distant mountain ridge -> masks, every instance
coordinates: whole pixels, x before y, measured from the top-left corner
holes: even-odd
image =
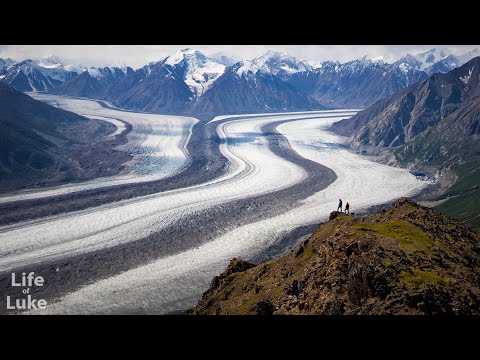
[[[388,148],[403,147],[398,154],[406,158],[413,156],[419,157],[418,161],[433,161],[440,157],[444,161],[454,161],[460,154],[449,158],[447,144],[457,146],[466,141],[476,141],[480,133],[480,119],[476,113],[480,102],[480,56],[471,60],[462,66],[444,74],[434,74],[425,80],[386,99],[380,101],[350,119],[341,121],[332,125],[332,129],[346,135],[353,135],[352,146],[358,149],[367,146],[375,148]],[[443,151],[429,155],[428,146],[433,146],[436,142],[444,147]],[[417,136],[421,136],[422,142],[418,141]],[[468,156],[469,152],[465,152],[464,156]],[[429,140],[433,135],[435,139]]]
[[[299,91],[276,75],[269,71],[263,71],[266,69],[257,67],[255,63],[240,62],[228,68],[225,72],[213,85],[194,105],[194,113],[203,113],[226,114],[249,112],[294,111],[324,109],[322,105],[312,98]]]
[[[129,67],[117,68],[119,67],[106,67],[102,68],[91,68],[85,69],[77,76],[68,81],[66,81],[50,90],[50,93],[62,95],[67,95],[80,97],[99,98],[104,98],[109,88],[119,80],[134,73],[133,69]]]
[[[303,61],[284,53],[268,51],[252,60],[236,61],[224,55],[208,57],[197,50],[187,48],[163,59],[135,70],[128,67],[89,68],[71,65],[63,65],[61,60],[53,56],[40,60],[27,60],[17,63],[10,59],[0,60],[0,80],[8,83],[20,91],[47,91],[55,94],[88,97],[108,100],[118,106],[133,110],[163,113],[172,113],[211,116],[230,113],[310,110],[328,108],[363,108],[427,78],[432,73],[445,73],[462,64],[480,52],[477,48],[462,55],[454,55],[445,49],[432,49],[424,53],[405,56],[391,64],[382,61],[364,58],[344,63],[328,61],[321,62]]]
[[[399,64],[388,64],[382,61],[374,61],[367,59],[360,59],[343,64],[336,62],[325,62],[318,68],[311,71],[294,73],[285,80],[289,83],[327,106],[335,108],[360,108],[365,107],[378,100],[394,93],[426,78],[427,74],[421,71],[413,69],[403,69]]]
[[[227,66],[219,61],[229,61],[224,58],[219,60],[207,58],[202,52],[186,48],[158,62],[149,64],[120,78],[114,78],[101,85],[84,73],[50,91],[55,94],[68,95],[107,99],[118,106],[129,109],[148,112],[204,115],[208,117],[220,114],[275,111],[315,110],[324,108],[320,103],[282,80],[280,75],[286,73],[290,66],[299,68],[291,71],[302,71],[310,68],[292,57],[285,63],[276,53],[270,52],[251,61],[243,61]]]
[[[0,59],[0,69],[1,81],[6,83],[18,90],[26,92],[33,91],[48,91],[68,80],[75,78],[79,73],[79,69],[73,66],[65,66],[52,57],[40,60],[34,60],[28,59],[20,62],[16,62],[10,59]]]

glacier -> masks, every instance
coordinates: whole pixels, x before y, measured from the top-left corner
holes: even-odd
[[[222,139],[231,139],[220,145],[223,154],[228,158],[230,166],[226,174],[207,183],[104,205],[91,209],[16,225],[0,230],[0,269],[5,270],[20,265],[30,265],[49,259],[61,258],[77,253],[113,246],[119,242],[132,242],[174,222],[180,217],[236,199],[274,191],[301,182],[306,175],[302,168],[276,155],[269,149],[260,128],[269,123],[285,122],[277,126],[277,131],[286,137],[292,149],[303,157],[327,166],[337,174],[337,179],[326,188],[303,200],[295,208],[270,217],[228,229],[212,240],[174,255],[161,258],[138,267],[95,282],[63,296],[43,310],[32,313],[67,314],[94,314],[137,313],[160,314],[176,312],[194,306],[214,275],[221,273],[232,257],[253,258],[294,229],[298,227],[326,220],[330,212],[336,209],[338,197],[350,203],[352,211],[358,212],[371,206],[391,201],[399,197],[414,195],[430,184],[411,175],[407,170],[395,168],[373,162],[369,158],[349,152],[345,145],[346,139],[327,130],[332,123],[351,116],[354,111],[336,112],[316,112],[307,117],[305,113],[295,114],[256,115],[248,117],[241,115],[218,119],[217,132]]]

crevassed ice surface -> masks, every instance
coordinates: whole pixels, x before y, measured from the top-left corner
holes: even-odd
[[[260,128],[270,122],[279,120],[275,117],[243,120],[235,120],[219,125],[218,132],[220,137],[234,140],[221,144],[221,150],[232,165],[229,172],[224,176],[204,184],[113,203],[85,210],[52,217],[48,220],[42,219],[13,225],[0,230],[0,269],[5,270],[15,267],[105,248],[147,237],[151,232],[156,232],[173,223],[180,217],[229,201],[275,191],[292,185],[304,179],[307,175],[302,168],[277,156],[268,149],[268,144]]]
[[[113,313],[139,311],[150,313],[166,313],[194,306],[202,292],[206,290],[213,276],[222,272],[232,257],[242,257],[248,259],[275,242],[283,235],[296,227],[319,222],[326,219],[331,211],[336,209],[339,197],[351,204],[351,211],[356,211],[369,206],[390,201],[399,197],[411,195],[428,185],[417,179],[406,170],[394,168],[373,162],[362,156],[351,153],[341,146],[346,139],[325,130],[330,124],[343,118],[324,118],[318,113],[318,117],[294,121],[279,126],[277,130],[288,138],[293,149],[303,156],[331,168],[336,172],[338,179],[327,188],[304,200],[299,207],[280,215],[239,227],[203,245],[94,283],[61,298],[59,302],[48,306],[46,313]],[[264,147],[259,147],[253,151],[241,152],[253,165],[263,167],[268,150]],[[244,132],[249,130],[247,123],[253,125],[268,121],[264,118],[237,121]],[[242,193],[246,190],[242,184],[231,178],[238,193]],[[244,147],[251,145],[243,142],[235,145],[233,150],[237,152]],[[222,124],[219,128],[219,133],[225,132],[229,125]],[[278,117],[272,117],[270,121],[279,121]],[[233,132],[228,132],[226,136],[232,136]],[[291,120],[295,119],[295,115],[290,115]]]
[[[199,120],[189,117],[151,114],[131,112],[111,109],[102,107],[97,101],[84,99],[65,97],[31,92],[30,96],[54,106],[91,118],[99,119],[111,122],[117,127],[116,131],[108,136],[115,136],[125,130],[125,122],[132,124],[132,131],[127,135],[128,143],[115,148],[127,152],[134,156],[133,160],[126,164],[128,170],[123,174],[77,183],[70,184],[38,190],[23,191],[13,194],[0,197],[0,203],[39,198],[104,187],[124,184],[158,180],[178,173],[188,165],[189,157],[186,149],[186,145],[191,135],[192,128]]]

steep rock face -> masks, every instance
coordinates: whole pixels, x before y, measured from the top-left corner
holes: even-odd
[[[70,81],[64,83],[51,90],[50,93],[55,94],[73,96],[77,97],[100,98],[105,91],[105,89],[102,85],[97,79],[93,77],[87,72],[83,72],[78,76]]]
[[[140,76],[136,78],[131,76],[124,81],[126,82],[130,81],[131,87],[126,89],[122,92],[117,92],[118,96],[112,96],[112,90],[108,93],[107,98],[122,107],[139,111],[143,111],[161,113],[188,113],[189,108],[194,96],[191,90],[185,83],[183,78],[172,72],[170,66],[164,66],[164,61],[150,66],[149,68],[140,73]]]
[[[4,82],[10,85],[16,89],[20,91],[26,92],[31,91],[46,91],[60,84],[61,82],[44,75],[43,73],[35,68],[27,68],[25,71],[19,68],[14,71],[13,70],[9,71],[2,80]]]
[[[321,105],[312,98],[300,92],[293,87],[276,76],[256,68],[244,70],[245,64],[241,62],[229,68],[197,102],[194,107],[194,113],[203,113],[226,114],[256,112],[287,111],[294,111],[324,109]]]
[[[1,75],[5,74],[8,70],[8,68],[16,63],[15,61],[9,58],[6,59],[0,58],[0,75]]]
[[[65,95],[81,97],[86,97],[96,99],[102,99],[106,97],[110,88],[118,83],[122,79],[133,74],[134,72],[132,68],[128,67],[123,68],[111,67],[106,67],[102,68],[93,68],[87,69],[74,78],[61,84],[50,91],[53,94]]]
[[[52,89],[65,81],[72,79],[78,75],[77,71],[71,70],[67,67],[59,63],[52,63],[51,61],[46,64],[38,60],[36,61],[28,59],[17,63],[10,61],[4,62],[4,67],[3,71],[4,77],[0,80],[20,91],[47,91]]]
[[[340,121],[332,125],[332,130],[345,135],[353,135],[352,146],[357,149],[361,149],[366,146],[381,148],[393,148],[402,147],[397,152],[401,160],[411,160],[416,156],[418,161],[445,160],[456,161],[469,155],[459,149],[474,146],[479,135],[478,122],[478,109],[480,90],[479,78],[480,57],[471,60],[463,66],[445,74],[435,74],[423,81],[389,98],[380,101],[350,119]],[[473,151],[470,155],[474,155],[478,149]]]
[[[407,199],[400,199],[391,208],[366,218],[356,218],[339,213],[330,221],[319,228],[301,247],[282,257],[253,267],[245,266],[235,272],[231,270],[238,261],[234,260],[225,273],[216,278],[192,313],[199,314],[321,314],[480,314],[480,240],[478,235],[462,224],[430,209],[421,207]]]
[[[366,59],[361,59],[343,64],[336,62],[328,62],[322,63],[320,68],[310,72],[301,72],[291,75],[287,80],[291,85],[308,94],[327,106],[343,108],[347,107],[361,108],[369,106],[378,100],[389,96],[427,77],[425,72],[411,68],[404,68],[397,64],[388,64],[381,61],[374,61]]]

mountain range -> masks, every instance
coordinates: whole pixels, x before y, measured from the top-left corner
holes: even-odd
[[[480,198],[480,123],[480,57],[476,57],[463,65],[444,74],[437,73],[414,85],[378,102],[351,118],[333,124],[332,131],[352,137],[350,147],[362,153],[381,155],[399,165],[414,169],[420,169],[436,179],[440,186],[449,189],[438,198],[446,200],[441,208],[452,207],[452,215],[456,215],[475,227],[480,227],[480,220],[478,216],[478,202]]]
[[[433,73],[445,73],[459,66],[480,53],[475,49],[459,56],[451,54],[446,50],[433,49],[425,53],[408,55],[391,64],[382,61],[364,58],[344,63],[328,61],[322,62],[301,61],[287,54],[270,51],[252,60],[236,61],[225,56],[207,57],[198,50],[184,49],[157,62],[150,63],[136,70],[126,67],[87,68],[80,65],[63,65],[61,60],[55,57],[38,60],[27,60],[17,63],[10,59],[0,60],[0,80],[21,91],[47,91],[55,94],[95,98],[108,100],[117,106],[133,110],[161,113],[191,114],[208,117],[221,114],[255,112],[295,111],[331,108],[362,108],[425,79]]]

